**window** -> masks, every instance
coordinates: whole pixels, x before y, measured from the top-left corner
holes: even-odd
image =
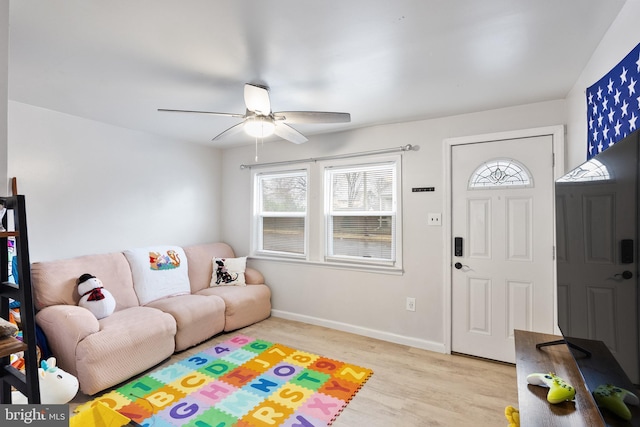
[[[372,261],[393,263],[395,259],[396,193],[396,181],[395,162],[360,166],[334,167],[325,168],[327,209],[326,220],[326,255],[328,259],[334,258],[343,261]]]
[[[285,255],[302,256],[306,254],[305,236],[307,209],[307,170],[287,172],[256,174],[256,209],[257,251]]]
[[[253,171],[254,183],[254,212],[252,228],[252,256],[274,258],[346,268],[374,269],[393,272],[401,271],[401,208],[400,198],[401,155],[381,155],[309,162],[304,168],[288,169],[282,166],[268,170]]]
[[[468,187],[471,189],[495,188],[508,186],[515,187],[533,187],[533,181],[525,166],[512,159],[495,159],[484,163],[478,167],[470,177]]]

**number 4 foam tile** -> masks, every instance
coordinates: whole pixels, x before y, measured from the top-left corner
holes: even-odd
[[[209,354],[215,358],[218,358],[222,356],[231,352],[232,348],[228,346],[224,345],[224,343],[220,344],[218,344],[203,351],[208,354]]]

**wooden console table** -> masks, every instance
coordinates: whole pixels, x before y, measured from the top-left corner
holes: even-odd
[[[604,410],[601,416],[593,397],[587,389],[574,359],[567,346],[563,344],[536,349],[536,344],[560,340],[559,336],[516,330],[515,335],[517,382],[521,426],[624,426],[635,425],[636,420],[640,419],[638,407],[630,407],[634,416],[634,424],[622,420]],[[605,374],[608,380],[615,376],[622,375],[615,383],[620,386],[632,390],[633,386],[629,384],[623,372],[604,344],[598,341],[585,340],[577,344],[594,354],[589,360],[593,362],[588,372],[589,376],[597,379]],[[532,373],[547,373],[552,371],[576,388],[576,401],[551,405],[546,399],[548,389],[544,387],[529,385],[525,377]]]

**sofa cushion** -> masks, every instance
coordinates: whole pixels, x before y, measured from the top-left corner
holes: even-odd
[[[141,306],[161,298],[190,293],[187,258],[182,248],[175,246],[151,246],[153,247],[138,248],[126,250],[124,253],[130,265],[133,278],[133,285]]]
[[[115,313],[100,320],[100,330],[88,336],[78,343],[76,350],[76,368],[81,390],[86,394],[91,395],[122,382],[140,373],[161,362],[173,354],[175,347],[176,322],[172,316],[157,309],[146,307],[133,307]]]
[[[235,257],[234,252],[230,246],[225,243],[211,243],[207,244],[202,244],[184,247],[184,251],[189,261],[189,278],[192,294],[209,287],[213,273],[212,260],[214,257],[229,258]]]
[[[77,291],[76,281],[83,273],[91,273],[101,280],[105,288],[111,292],[116,301],[116,311],[130,307],[138,306],[138,299],[134,291],[131,271],[125,256],[121,253],[109,253],[109,254],[81,256],[71,259],[32,263],[31,268],[32,283],[36,309],[39,310],[45,307],[61,304],[77,305],[80,297]]]
[[[249,325],[265,319],[269,317],[271,313],[271,305],[270,301],[271,293],[269,288],[263,284],[256,284],[243,287],[233,286],[210,287],[198,292],[197,295],[216,295],[223,299],[225,303],[225,331],[232,331]]]
[[[225,305],[223,299],[215,295],[181,295],[160,299],[150,303],[146,306],[155,308],[172,315],[176,321],[177,327],[177,331],[175,337],[176,351],[180,351],[195,345],[211,337],[224,330],[225,320]]]

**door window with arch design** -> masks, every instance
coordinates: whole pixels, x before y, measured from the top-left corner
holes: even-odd
[[[513,159],[505,158],[500,158],[486,161],[476,168],[470,177],[468,184],[468,189],[482,189],[512,187],[534,187],[533,178],[525,165]]]

